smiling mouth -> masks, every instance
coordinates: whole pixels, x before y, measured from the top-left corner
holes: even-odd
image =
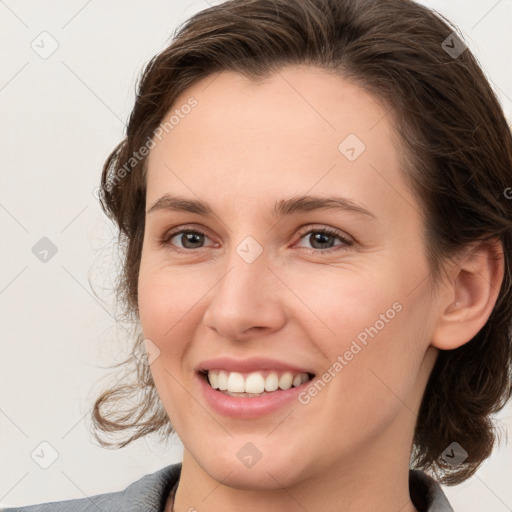
[[[234,397],[258,397],[300,386],[314,378],[314,374],[302,372],[298,373],[287,371],[258,371],[247,373],[233,372],[218,369],[220,370],[209,370],[201,371],[202,378],[214,389],[226,395]]]

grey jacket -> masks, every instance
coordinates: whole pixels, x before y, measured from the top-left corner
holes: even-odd
[[[181,470],[181,463],[167,466],[154,473],[146,475],[130,485],[123,491],[97,495],[87,498],[68,500],[24,507],[0,509],[0,512],[163,512],[170,491],[179,478]],[[417,509],[421,512],[454,512],[438,483],[423,472],[416,470],[409,470],[409,486],[411,499]]]

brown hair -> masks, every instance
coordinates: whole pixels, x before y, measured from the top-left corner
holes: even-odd
[[[196,81],[216,71],[233,70],[253,79],[267,76],[286,65],[307,64],[327,69],[358,84],[388,106],[395,121],[395,129],[407,155],[406,175],[421,205],[426,231],[426,249],[434,280],[439,278],[443,260],[457,253],[471,242],[498,237],[504,246],[505,274],[496,305],[483,329],[469,342],[457,349],[441,351],[426,387],[415,430],[411,466],[435,474],[440,482],[453,485],[469,478],[491,453],[497,434],[490,416],[501,409],[511,396],[511,296],[512,203],[504,192],[512,183],[512,136],[498,101],[471,51],[465,49],[456,28],[440,15],[409,0],[229,0],[195,15],[176,30],[171,44],[147,64],[138,85],[136,101],[127,126],[126,138],[110,153],[102,172],[102,207],[119,228],[119,240],[123,255],[123,270],[117,285],[118,298],[134,321],[138,318],[137,287],[145,220],[145,157],[139,158],[138,150],[150,141],[179,94]],[[97,398],[92,415],[96,438],[104,446],[121,447],[153,431],[167,438],[173,429],[160,401],[142,351],[143,339],[139,334],[131,357],[122,363],[133,376],[135,365],[137,378],[133,384],[123,381]],[[442,458],[443,451],[455,440],[468,454],[467,459],[454,468]],[[126,441],[115,443],[101,440],[100,433],[128,431]],[[119,401],[132,398],[142,392],[123,414],[116,409]]]

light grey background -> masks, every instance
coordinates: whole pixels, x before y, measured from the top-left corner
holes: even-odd
[[[115,307],[110,290],[115,270],[115,231],[101,211],[95,195],[103,161],[122,136],[125,123],[133,103],[135,81],[144,63],[166,46],[175,27],[195,12],[208,7],[206,0],[145,1],[93,0],[46,1],[0,0],[0,233],[2,238],[0,256],[0,325],[1,339],[0,434],[0,504],[12,506],[76,498],[122,489],[141,476],[180,460],[182,448],[177,439],[166,447],[152,440],[140,440],[119,451],[104,450],[93,444],[88,428],[88,415],[95,397],[107,382],[111,372],[100,369],[125,355],[131,342],[113,318]],[[512,0],[424,1],[458,23],[495,87],[510,121],[512,117]],[[507,447],[503,443],[472,479],[456,487],[444,488],[456,511],[473,512],[484,510],[503,512],[512,510],[511,474],[512,446]],[[33,254],[32,247],[45,236],[57,247],[57,253],[44,264]],[[511,405],[499,415],[504,430],[512,431]],[[59,456],[46,470],[36,463],[50,463],[53,449]],[[59,46],[49,58],[39,56],[52,49],[52,44]],[[91,290],[90,279],[100,298]]]

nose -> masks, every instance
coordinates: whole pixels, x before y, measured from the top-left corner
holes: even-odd
[[[241,341],[270,334],[281,329],[286,321],[286,314],[283,302],[283,295],[286,289],[276,274],[275,270],[270,269],[264,252],[254,261],[250,263],[246,262],[234,252],[233,256],[230,260],[225,273],[211,291],[211,298],[204,315],[204,324],[226,339]]]

